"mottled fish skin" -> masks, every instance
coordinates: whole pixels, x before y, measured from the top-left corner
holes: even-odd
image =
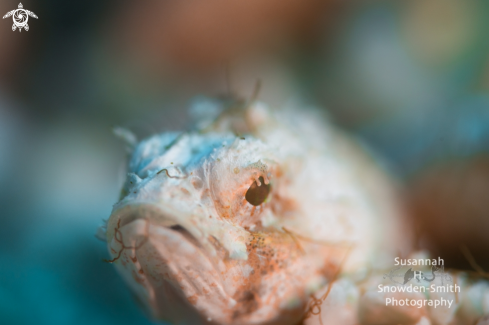
[[[152,317],[180,324],[297,324],[304,316],[310,296],[333,279],[338,270],[354,278],[364,277],[368,270],[385,267],[402,251],[410,251],[409,233],[404,225],[395,185],[372,157],[355,141],[332,125],[319,111],[312,108],[286,108],[275,111],[260,103],[235,102],[227,105],[209,100],[216,105],[217,116],[198,121],[196,130],[182,133],[163,133],[142,141],[133,150],[128,167],[128,174],[120,200],[114,207],[107,225],[106,238],[113,263]],[[270,185],[268,197],[258,206],[250,204],[245,198],[248,188],[262,184]]]

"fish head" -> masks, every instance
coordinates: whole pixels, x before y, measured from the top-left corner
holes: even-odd
[[[326,182],[314,178],[302,156],[288,149],[303,146],[288,141],[278,124],[270,120],[270,112],[259,104],[247,108],[221,112],[212,122],[194,131],[179,133],[165,133],[153,136],[136,145],[129,160],[127,177],[121,193],[121,199],[114,207],[106,227],[106,238],[113,263],[142,304],[153,317],[179,324],[295,324],[303,317],[310,296],[335,276],[351,248],[343,245],[330,245],[310,240],[315,231],[327,231],[333,236],[341,237],[342,230],[331,224],[320,229],[316,224],[327,222],[320,215],[307,211],[318,211],[317,188]],[[367,233],[360,222],[355,233]]]

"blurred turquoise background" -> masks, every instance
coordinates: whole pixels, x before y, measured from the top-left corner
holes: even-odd
[[[30,31],[12,32],[10,19],[0,21],[0,182],[0,324],[150,324],[111,265],[101,261],[108,256],[105,245],[94,237],[96,230],[109,215],[118,195],[124,174],[125,148],[110,132],[115,125],[132,129],[140,138],[156,132],[188,128],[187,105],[194,95],[213,96],[227,91],[223,62],[246,62],[247,77],[235,73],[233,83],[243,96],[249,94],[255,78],[261,77],[264,82],[261,98],[280,107],[292,92],[308,103],[327,108],[334,121],[355,134],[382,157],[409,190],[412,180],[429,168],[448,161],[463,161],[486,156],[489,150],[489,3],[483,0],[325,1],[321,4],[308,0],[289,7],[274,0],[265,8],[255,0],[246,9],[233,7],[241,3],[222,5],[219,0],[208,2],[197,0],[186,6],[166,1],[75,1],[46,0],[23,2],[24,7],[34,12],[40,19],[29,19]],[[474,222],[472,250],[486,257],[489,245],[485,236],[489,228],[489,210],[481,208],[483,212]],[[4,0],[0,5],[3,13],[18,7],[16,1]]]

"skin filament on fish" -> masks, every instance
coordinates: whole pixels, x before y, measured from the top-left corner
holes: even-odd
[[[117,225],[114,229],[114,240],[120,244],[121,245],[121,249],[117,252],[113,251],[114,255],[115,254],[117,253],[116,257],[110,260],[104,259],[103,261],[107,263],[111,263],[111,264],[119,260],[124,250],[128,249],[136,251],[140,248],[148,241],[149,235],[149,229],[150,223],[147,219],[146,221],[146,234],[142,241],[137,245],[135,246],[125,246],[123,239],[122,233],[120,231],[120,225],[121,219],[119,219],[117,223]]]
[[[343,266],[347,259],[352,248],[353,247],[348,247],[345,255],[337,269],[333,277],[329,283],[328,282],[328,287],[326,293],[321,296],[320,298],[316,298],[315,294],[311,294],[311,299],[308,307],[306,311],[304,320],[312,316],[311,315],[319,316],[319,321],[321,325],[324,325],[322,321],[321,315],[322,309],[321,311],[321,306],[328,296],[331,291],[333,285],[336,280],[340,274],[342,270]]]

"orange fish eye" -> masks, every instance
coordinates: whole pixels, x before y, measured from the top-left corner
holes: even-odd
[[[258,206],[264,202],[267,198],[270,192],[270,184],[265,184],[264,179],[263,177],[259,177],[260,187],[255,180],[253,183],[249,188],[245,194],[245,198],[250,204],[254,206]]]

